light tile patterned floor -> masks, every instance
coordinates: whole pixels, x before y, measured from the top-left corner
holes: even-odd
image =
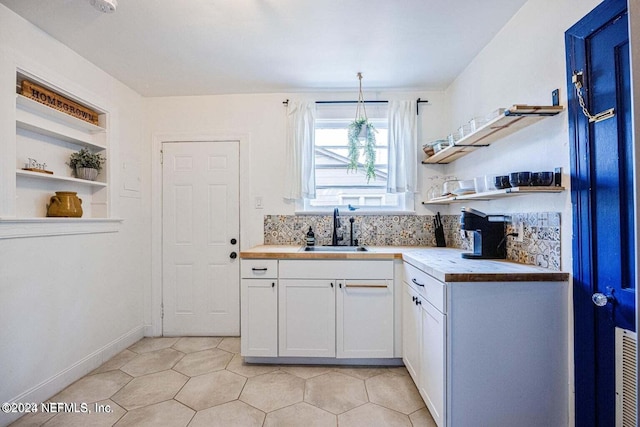
[[[51,398],[50,402],[85,403],[93,410],[95,403],[112,408],[110,413],[41,413],[25,415],[12,426],[166,426],[249,427],[254,426],[287,427],[361,426],[372,427],[414,426],[436,427],[405,368],[314,366],[245,365],[239,353],[239,338],[186,338],[145,338],[117,355],[94,371]]]

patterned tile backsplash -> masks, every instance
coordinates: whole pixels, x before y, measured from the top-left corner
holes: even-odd
[[[353,226],[354,237],[360,245],[383,246],[435,246],[434,223],[434,216],[406,215],[357,215],[341,214],[338,234],[343,236],[342,244],[349,244],[350,236],[350,218],[354,218]],[[517,242],[511,237],[507,238],[507,259],[522,263],[540,266],[554,270],[560,270],[560,212],[538,212],[536,213],[520,213],[510,214],[512,222],[507,224],[507,233],[516,232],[518,223],[523,223],[524,235],[522,242]],[[264,244],[305,245],[307,230],[312,226],[318,246],[331,244],[333,217],[329,215],[265,215],[264,220]],[[469,250],[473,249],[473,233],[467,232],[464,239],[460,230],[459,215],[444,215],[442,218],[447,246]]]

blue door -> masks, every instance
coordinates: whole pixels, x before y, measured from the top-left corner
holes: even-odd
[[[567,85],[569,105],[569,131],[571,142],[571,177],[574,233],[573,246],[574,340],[576,403],[576,426],[615,426],[615,327],[635,331],[635,270],[633,174],[633,143],[631,131],[631,101],[628,20],[625,0],[606,0],[566,32],[567,68]],[[587,114],[594,116],[612,108],[613,116],[600,121],[589,121]],[[580,91],[586,112],[581,106],[574,83],[576,79],[582,87]]]

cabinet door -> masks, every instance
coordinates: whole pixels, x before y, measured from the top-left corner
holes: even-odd
[[[336,281],[329,279],[280,279],[279,288],[279,356],[322,357],[335,357],[335,295]]]
[[[403,342],[402,347],[403,361],[409,373],[418,386],[420,383],[420,354],[422,343],[422,327],[421,310],[415,300],[419,298],[417,294],[408,284],[404,283],[402,295],[402,326]]]
[[[277,302],[278,288],[276,279],[243,279],[241,283],[241,355],[248,356],[277,357],[278,353],[278,319]]]
[[[419,390],[432,416],[439,427],[445,425],[445,382],[446,368],[445,364],[446,338],[446,316],[425,300],[421,305],[422,309],[422,340],[421,379],[419,385]]]
[[[394,342],[393,323],[393,280],[339,280],[338,284],[337,305],[337,325],[336,329],[337,339],[337,358],[382,358],[393,357]]]

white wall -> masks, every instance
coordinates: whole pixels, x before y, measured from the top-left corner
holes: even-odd
[[[567,106],[564,32],[598,4],[602,0],[529,0],[469,65],[446,91],[451,130],[475,116],[482,116],[500,107],[508,107],[514,104],[551,105],[551,91],[560,88],[560,105]],[[563,185],[569,189],[570,157],[567,111],[542,121],[488,147],[477,151],[451,164],[446,171],[462,179],[488,174],[505,174],[518,171],[552,171],[556,167],[563,167]],[[561,211],[562,271],[572,271],[571,241],[572,237],[570,191],[560,194],[519,197],[488,202],[476,202],[473,208],[492,213]]]
[[[142,139],[143,102],[140,96],[0,4],[0,49],[6,56],[21,55],[103,99],[115,108],[112,140],[119,149],[120,158],[138,161],[141,165],[142,189],[138,198],[120,197],[118,181],[113,189],[116,193],[114,210],[125,220],[118,233],[26,238],[0,240],[0,397],[0,401],[40,401],[94,368],[128,342],[143,336],[143,289],[150,280],[149,173],[148,142]],[[9,150],[15,136],[14,114],[1,114],[0,122],[0,157]],[[15,88],[10,84],[0,86],[0,104],[15,108]],[[0,63],[0,75],[15,75],[12,62],[4,61]],[[15,418],[0,413],[0,426]]]
[[[249,158],[241,159],[241,180],[248,180],[247,187],[250,193],[248,197],[249,205],[241,205],[243,234],[242,249],[263,243],[263,215],[290,215],[294,213],[294,205],[283,200],[285,174],[283,166],[285,142],[285,108],[282,103],[287,99],[334,100],[355,100],[357,96],[357,82],[354,78],[354,90],[350,92],[303,94],[265,94],[151,98],[145,99],[149,128],[148,140],[159,134],[175,133],[247,135],[250,145]],[[430,105],[420,105],[420,156],[422,156],[421,144],[440,135],[444,130],[444,115],[443,92],[408,92],[398,93],[378,92],[374,94],[365,92],[365,99],[428,99]],[[265,209],[255,209],[252,202],[255,196],[263,197]],[[425,173],[425,169],[419,168],[420,174]]]
[[[282,104],[286,99],[333,100],[357,100],[357,86],[354,78],[354,91],[335,93],[222,95],[214,96],[145,98],[148,128],[147,141],[156,141],[167,135],[190,135],[199,137],[206,135],[241,138],[240,169],[240,208],[241,212],[240,249],[244,250],[264,242],[263,234],[264,215],[294,215],[295,205],[283,200],[285,176],[283,162],[285,155],[285,122],[286,108]],[[421,144],[436,138],[444,132],[444,94],[440,92],[384,92],[370,93],[365,91],[365,100],[414,99],[427,99],[430,103],[420,105],[419,146],[419,158],[422,158]],[[151,325],[150,334],[158,334],[161,321],[159,316],[160,290],[160,253],[155,250],[152,256],[152,283],[145,292],[145,298],[153,304],[146,306],[145,323]],[[152,166],[152,179],[157,190],[161,191],[159,155],[153,152],[153,157],[159,160]],[[152,206],[155,235],[160,233],[159,199],[157,193]],[[419,166],[419,182],[427,182],[425,177],[442,172],[442,165],[428,170]],[[429,213],[419,202],[424,195],[416,197],[418,214]],[[258,196],[263,198],[263,209],[255,209],[253,199]],[[420,191],[425,192],[423,185]]]
[[[564,32],[601,2],[601,0],[529,0],[459,76],[447,90],[448,112],[450,118],[449,129],[454,129],[474,116],[483,115],[499,107],[508,107],[514,104],[551,105],[551,90],[560,88],[560,105],[567,106]],[[488,147],[477,151],[451,164],[446,171],[463,179],[488,174],[504,174],[517,171],[543,171],[563,167],[563,185],[569,190],[570,156],[567,111],[542,121]],[[572,272],[572,216],[570,191],[556,195],[528,196],[469,204],[478,210],[493,213],[557,211],[561,213],[561,270]],[[569,333],[569,425],[573,425],[574,412],[573,382],[573,333],[572,316],[570,316]]]

